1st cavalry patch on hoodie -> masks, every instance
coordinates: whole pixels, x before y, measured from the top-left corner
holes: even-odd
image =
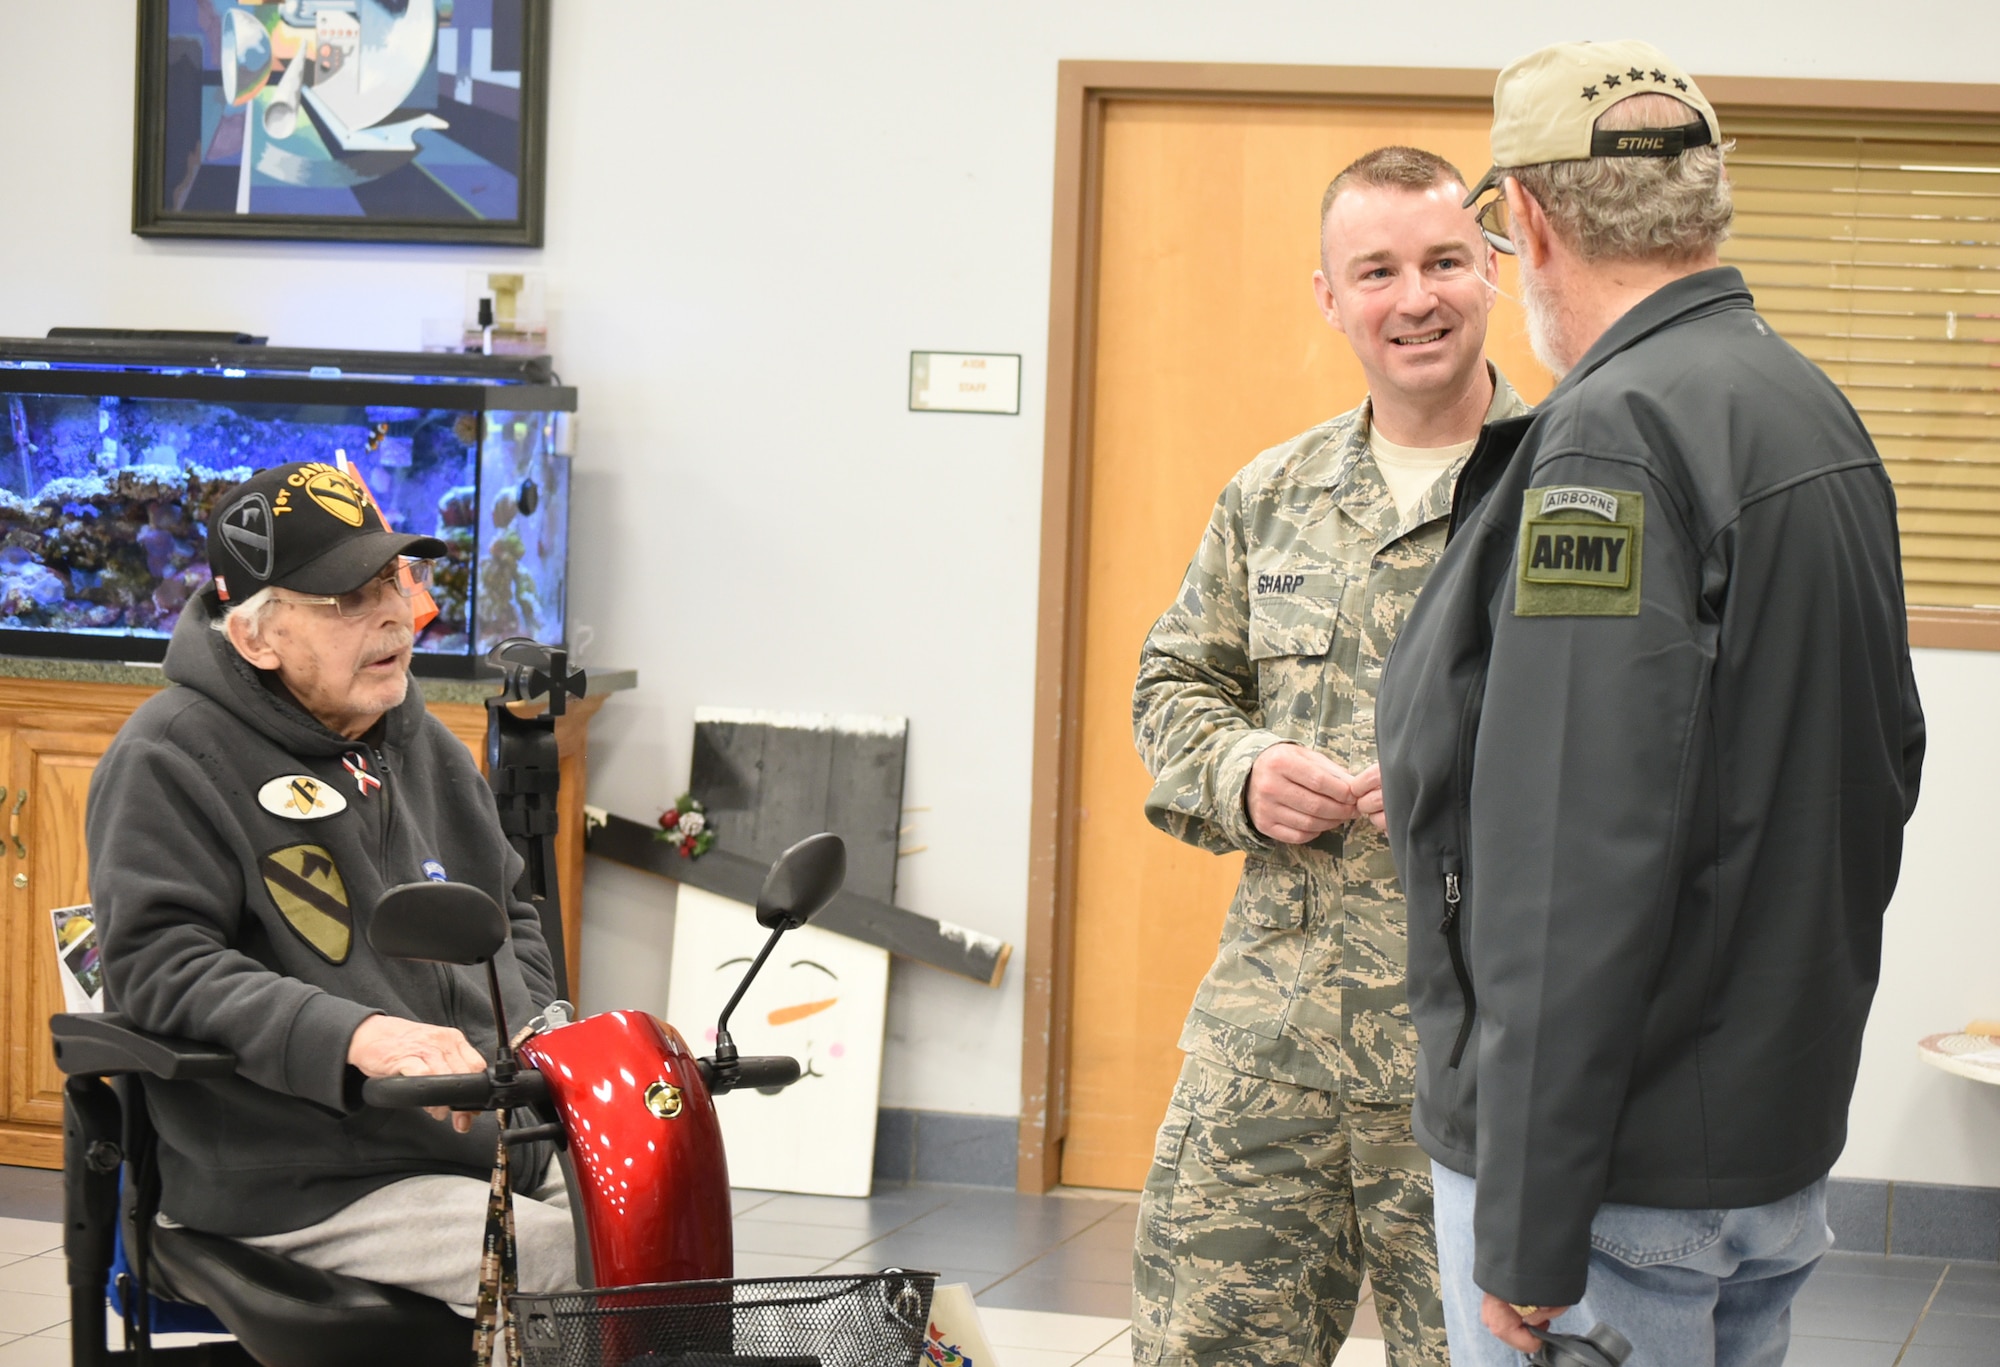
[[[351,947],[353,919],[344,882],[328,851],[318,845],[302,844],[277,849],[261,857],[259,869],[267,890],[281,915],[310,946],[332,964],[344,963]]]
[[[1517,556],[1515,616],[1635,616],[1639,613],[1645,500],[1640,492],[1578,486],[1554,486],[1526,490]]]
[[[347,801],[341,794],[322,780],[308,774],[291,774],[272,779],[260,788],[257,795],[258,804],[268,813],[294,820],[308,820],[335,815],[347,809]]]

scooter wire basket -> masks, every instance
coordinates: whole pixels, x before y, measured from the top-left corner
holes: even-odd
[[[915,1367],[924,1349],[937,1273],[891,1269],[874,1274],[696,1281],[514,1297],[526,1367]]]

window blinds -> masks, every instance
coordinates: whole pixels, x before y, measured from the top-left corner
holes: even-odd
[[[1723,120],[1737,147],[1728,162],[1737,217],[1722,259],[1742,270],[1767,321],[1839,384],[1869,428],[1897,490],[1908,603],[1914,606],[2000,606],[2000,125],[1883,124],[1740,116]]]

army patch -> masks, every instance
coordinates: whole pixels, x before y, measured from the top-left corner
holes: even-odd
[[[266,888],[281,916],[315,951],[335,965],[345,962],[351,948],[353,919],[344,882],[329,852],[321,846],[303,844],[276,849],[260,859],[260,871]]]
[[[1639,610],[1645,499],[1640,492],[1568,486],[1526,490],[1516,566],[1515,616],[1636,616]]]
[[[1634,529],[1628,525],[1614,523],[1601,528],[1580,527],[1577,523],[1535,519],[1528,522],[1524,542],[1529,549],[1529,560],[1522,577],[1529,582],[1586,584],[1622,589],[1629,586],[1631,575],[1630,551]]]
[[[257,799],[260,807],[274,815],[293,820],[309,820],[335,815],[347,809],[348,803],[341,794],[323,781],[311,775],[295,774],[272,779],[259,789]]]

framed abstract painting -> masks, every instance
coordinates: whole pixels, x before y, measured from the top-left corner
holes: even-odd
[[[541,246],[542,235],[549,0],[140,0],[132,231],[144,236],[268,238]]]

